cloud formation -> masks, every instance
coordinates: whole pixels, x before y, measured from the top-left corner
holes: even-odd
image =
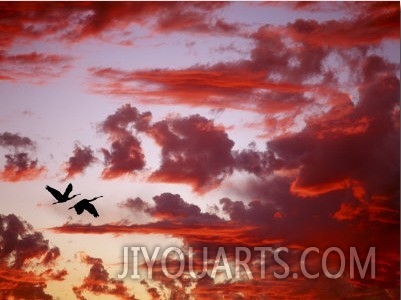
[[[89,166],[97,161],[96,157],[94,155],[93,151],[90,146],[80,146],[76,144],[73,151],[73,155],[69,158],[64,167],[67,174],[65,179],[73,178],[78,174],[82,174],[85,170]]]
[[[102,173],[102,178],[107,179],[115,178],[123,175],[132,174],[136,171],[144,169],[145,163],[145,159],[140,142],[136,135],[133,134],[132,129],[134,129],[138,132],[147,128],[149,120],[151,116],[149,112],[139,113],[137,109],[128,104],[121,107],[112,115],[108,116],[106,120],[100,124],[100,130],[108,135],[111,145],[111,149],[109,150],[102,148],[105,167]]]
[[[392,41],[399,38],[399,6],[394,3],[387,2],[378,4],[365,4],[352,9],[341,7],[351,13],[346,20],[338,21],[334,20],[322,21],[298,19],[285,25],[264,25],[247,35],[254,45],[249,54],[249,58],[204,65],[196,65],[182,69],[152,69],[130,70],[108,67],[94,67],[87,69],[93,78],[92,92],[136,99],[148,103],[179,104],[193,106],[204,106],[214,108],[230,108],[253,111],[264,115],[266,125],[264,131],[271,134],[275,129],[269,129],[271,125],[283,132],[289,131],[294,125],[294,118],[303,118],[313,111],[320,111],[322,104],[330,106],[335,102],[349,99],[349,94],[355,92],[343,82],[353,82],[353,72],[358,67],[354,65],[370,50],[377,51],[377,45],[385,41]]]
[[[153,30],[168,32],[174,31],[189,30],[193,32],[202,31],[212,32],[216,30],[223,32],[231,32],[234,25],[229,24],[217,18],[214,22],[214,26],[209,26],[210,14],[226,5],[222,3],[206,3],[196,2],[183,4],[179,2],[173,2],[168,5],[162,2],[152,3],[148,2],[116,3],[77,2],[67,5],[63,3],[54,3],[47,5],[40,3],[21,3],[3,2],[0,7],[3,28],[0,38],[2,47],[8,47],[20,39],[26,39],[31,40],[49,37],[77,42],[87,38],[100,37],[104,34],[111,31],[125,29],[130,25],[137,24],[142,25],[148,22],[156,20]],[[185,23],[185,28],[177,16],[186,16],[192,16]]]
[[[20,54],[7,54],[0,51],[0,80],[25,81],[41,84],[50,79],[61,76],[71,67],[72,57],[66,55],[50,54],[39,53],[35,52]]]
[[[41,176],[46,172],[46,167],[38,165],[38,160],[30,157],[30,153],[36,151],[36,145],[30,138],[21,136],[17,134],[6,132],[0,134],[0,146],[9,149],[9,153],[4,155],[5,159],[4,169],[0,171],[0,180],[4,181],[13,182],[28,180],[33,180]],[[24,150],[30,151],[28,153]]]
[[[45,292],[48,280],[55,280],[62,281],[67,274],[66,269],[58,270],[55,269],[55,263],[60,254],[60,250],[56,247],[50,248],[48,242],[41,233],[33,230],[32,226],[11,213],[10,215],[0,215],[0,289],[3,297],[15,299],[53,299],[53,297]]]
[[[212,121],[198,115],[194,115],[184,118],[170,118],[154,123],[150,130],[150,134],[162,149],[162,159],[160,168],[150,175],[150,181],[172,182],[185,183],[192,185],[195,191],[200,192],[214,188],[228,175],[232,173],[233,158],[231,152],[234,142],[229,139],[223,128],[216,125]]]
[[[28,153],[22,152],[14,154],[5,154],[6,161],[3,169],[0,174],[0,179],[4,181],[14,182],[26,180],[33,180],[45,173],[46,169],[44,166],[38,166],[38,160],[31,160],[28,155]]]
[[[68,223],[51,229],[54,233],[85,234],[159,234],[180,239],[185,247],[196,247],[195,267],[201,268],[203,261],[198,255],[203,246],[208,247],[210,257],[215,256],[218,247],[226,247],[228,257],[232,259],[234,246],[286,246],[292,251],[285,257],[292,270],[299,271],[300,252],[311,245],[323,250],[335,246],[346,254],[346,273],[337,280],[321,278],[317,280],[260,278],[216,281],[208,276],[198,280],[188,280],[187,264],[183,277],[172,280],[163,277],[160,262],[156,260],[154,281],[141,282],[152,298],[209,299],[211,294],[217,299],[304,298],[308,299],[351,298],[399,299],[399,295],[400,225],[400,176],[399,65],[384,58],[385,44],[399,41],[399,3],[386,2],[354,3],[295,2],[291,3],[259,3],[251,5],[278,5],[292,8],[303,18],[303,12],[325,12],[322,19],[292,19],[280,25],[265,24],[245,32],[243,27],[213,14],[231,3],[210,2],[168,3],[157,2],[125,3],[78,2],[67,5],[63,3],[0,3],[0,47],[0,80],[25,80],[24,74],[37,74],[41,80],[60,75],[69,68],[72,59],[66,56],[36,52],[17,54],[7,52],[22,41],[61,39],[65,43],[78,43],[91,37],[104,41],[132,34],[138,24],[151,35],[166,34],[235,37],[252,47],[237,60],[212,62],[184,67],[128,69],[105,65],[88,67],[93,92],[128,99],[145,105],[160,104],[172,105],[175,114],[153,122],[151,112],[141,112],[131,104],[122,105],[99,125],[99,131],[107,136],[109,145],[101,149],[105,161],[101,179],[114,179],[146,171],[146,153],[141,140],[142,135],[153,139],[161,149],[161,164],[146,178],[153,183],[164,182],[189,184],[205,202],[201,204],[184,200],[176,190],[155,195],[152,204],[134,195],[118,205],[128,213],[145,214],[147,223],[135,224],[135,218],[97,225]],[[67,271],[52,271],[50,267],[60,255],[58,248],[50,249],[43,237],[13,217],[7,216],[0,221],[1,251],[0,286],[8,297],[52,299],[45,291],[47,280],[63,280]],[[6,131],[0,135],[0,146],[8,151],[0,180],[11,181],[36,178],[46,171],[30,153],[36,149],[33,140]],[[248,111],[260,117],[245,125],[259,130],[259,141],[267,146],[261,151],[254,144],[246,149],[236,149],[234,140],[224,126],[201,115],[182,115],[182,106],[200,107],[218,111]],[[81,284],[74,287],[75,296],[83,300],[86,293],[130,299],[135,298],[121,281],[111,278],[101,259],[82,254],[81,262],[91,267]],[[376,278],[349,278],[349,248],[356,246],[363,260],[369,247],[376,247]],[[67,178],[82,173],[94,160],[92,148],[76,146],[66,165]],[[213,213],[200,209],[216,200],[211,195],[229,192],[231,198],[222,196]],[[308,268],[321,273],[322,251],[308,262]],[[32,275],[24,268],[35,258],[45,270]],[[250,265],[255,275],[260,264],[260,257],[256,256]],[[266,266],[270,275],[275,266]],[[216,194],[207,192],[219,187]],[[340,10],[343,19],[335,17]],[[329,267],[338,268],[337,261]]]
[[[372,223],[364,223],[363,227],[349,233],[349,223],[356,220],[346,220],[347,224],[331,217],[347,193],[333,194],[328,197],[318,197],[314,203],[305,201],[289,193],[290,183],[288,179],[278,178],[272,181],[263,180],[250,187],[261,198],[246,204],[241,201],[235,201],[225,198],[220,201],[222,211],[229,216],[229,220],[223,220],[215,215],[201,212],[198,206],[185,202],[179,195],[167,193],[153,197],[154,204],[145,210],[158,221],[145,224],[106,224],[102,225],[80,224],[68,224],[51,229],[56,232],[65,233],[104,234],[164,234],[182,238],[187,246],[194,247],[196,256],[194,263],[196,269],[202,269],[202,247],[207,247],[209,257],[213,260],[208,262],[208,267],[212,269],[217,247],[225,247],[228,257],[234,257],[234,247],[270,246],[275,249],[279,244],[290,248],[290,254],[284,258],[292,270],[297,270],[301,251],[309,245],[314,245],[323,251],[334,244],[348,254],[349,247],[357,245],[361,259],[365,259],[363,251],[372,245],[376,245],[377,251],[381,251],[380,260],[376,262],[377,274],[376,281],[368,278],[349,280],[349,273],[334,282],[318,278],[319,288],[316,288],[316,280],[311,287],[308,281],[288,279],[280,285],[272,276],[274,270],[279,271],[275,265],[267,267],[267,279],[260,278],[260,267],[258,267],[258,256],[253,257],[252,272],[256,276],[251,280],[217,282],[207,277],[199,280],[190,279],[192,289],[180,290],[180,282],[186,277],[181,277],[173,281],[166,282],[166,278],[162,273],[158,260],[153,269],[153,280],[174,293],[183,293],[187,295],[198,295],[200,299],[207,299],[207,291],[214,290],[219,297],[241,294],[246,298],[253,296],[262,297],[267,295],[274,297],[284,294],[291,298],[301,295],[313,297],[325,297],[328,287],[348,287],[338,292],[339,297],[351,294],[356,295],[360,293],[374,297],[385,294],[383,288],[388,287],[391,293],[396,292],[393,275],[397,267],[397,236],[391,229],[399,225],[382,223],[377,220]],[[373,236],[366,231],[366,226],[388,230],[385,235]],[[308,263],[308,270],[323,272],[318,260],[311,259]],[[267,282],[271,283],[271,288],[264,290],[259,288]],[[148,292],[156,296],[161,292],[153,289]],[[184,271],[188,273],[188,266],[186,262]],[[347,257],[346,262],[348,271],[349,262]]]
[[[8,148],[14,148],[14,149],[19,147],[28,148],[35,148],[35,144],[34,143],[30,138],[21,136],[18,134],[16,134],[8,132],[3,132],[5,133],[0,134],[0,146]]]
[[[74,286],[73,291],[77,299],[83,300],[88,299],[83,296],[83,292],[89,292],[97,296],[100,295],[111,295],[123,300],[134,300],[138,298],[130,294],[127,288],[121,280],[117,280],[109,277],[109,274],[103,265],[103,261],[99,258],[94,258],[87,255],[81,252],[81,263],[87,264],[91,266],[88,274],[83,280],[82,284],[79,286]]]

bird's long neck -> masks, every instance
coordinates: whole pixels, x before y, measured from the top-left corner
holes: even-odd
[[[67,199],[70,200],[79,195],[81,194],[77,194],[75,195],[74,195]]]
[[[91,202],[101,197],[104,197],[102,196],[97,196],[99,197],[95,197],[90,200],[87,201]]]

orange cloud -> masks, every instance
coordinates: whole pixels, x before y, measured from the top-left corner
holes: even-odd
[[[32,180],[36,179],[42,175],[46,172],[46,168],[43,166],[38,166],[38,160],[30,160],[28,153],[17,153],[15,154],[9,154],[5,155],[6,161],[4,168],[0,173],[0,180],[12,182],[22,181],[27,180]]]
[[[82,300],[86,299],[83,295],[84,292],[90,292],[95,295],[111,295],[123,300],[133,300],[137,299],[135,296],[130,294],[128,290],[123,281],[114,279],[109,277],[109,274],[103,265],[103,261],[99,258],[94,258],[84,254],[81,257],[81,262],[92,266],[91,267],[89,273],[83,280],[82,284],[79,286],[74,286],[72,289],[77,298]]]

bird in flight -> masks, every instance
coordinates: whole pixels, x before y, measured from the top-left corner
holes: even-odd
[[[87,211],[95,217],[99,217],[99,215],[96,209],[93,204],[89,203],[103,196],[97,196],[99,197],[95,197],[90,200],[86,199],[84,199],[80,201],[73,206],[68,209],[70,209],[74,208],[76,212],[78,215],[82,214],[85,209]]]
[[[47,185],[46,188],[53,196],[53,197],[58,201],[51,204],[56,204],[65,202],[72,199],[81,194],[77,194],[70,197],[69,196],[73,188],[72,184],[70,183],[69,183],[63,194],[59,191]]]

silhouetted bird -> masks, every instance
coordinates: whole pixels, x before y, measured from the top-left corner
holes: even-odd
[[[95,207],[90,203],[88,202],[91,202],[103,196],[97,196],[99,197],[94,197],[92,200],[84,199],[80,201],[73,206],[68,209],[70,209],[74,208],[76,212],[78,215],[82,214],[84,210],[86,210],[95,217],[98,217],[99,215]]]
[[[70,197],[69,196],[73,188],[72,184],[70,183],[67,187],[64,193],[63,195],[62,193],[57,190],[49,186],[46,186],[46,188],[53,196],[57,201],[57,202],[51,204],[55,204],[65,202],[72,199],[81,194],[77,194]]]

